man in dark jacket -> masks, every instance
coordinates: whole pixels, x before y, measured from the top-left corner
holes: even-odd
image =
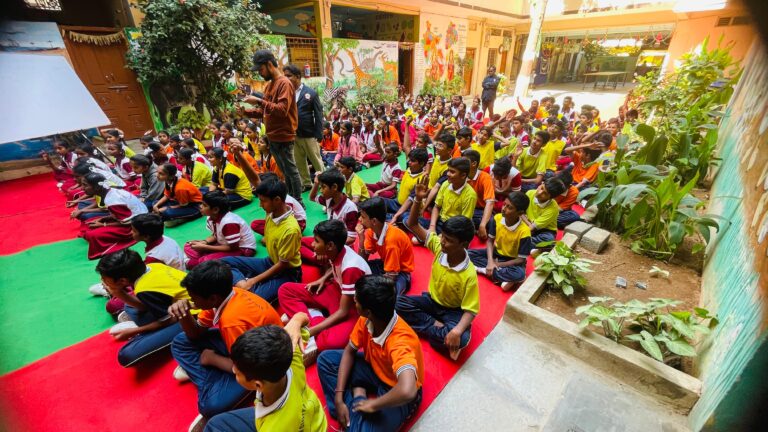
[[[494,113],[493,109],[497,90],[501,79],[496,74],[496,67],[492,65],[488,69],[488,74],[482,82],[482,88],[483,88],[481,96],[482,108],[484,114],[488,109],[489,115],[489,119],[493,117]]]
[[[323,112],[321,103],[316,91],[302,83],[299,69],[296,65],[290,64],[283,67],[284,74],[292,83],[296,90],[296,100],[298,112],[298,124],[294,149],[294,156],[303,186],[304,190],[311,189],[312,183],[309,173],[308,159],[316,172],[322,172],[324,168],[318,142],[322,140],[323,118]]]

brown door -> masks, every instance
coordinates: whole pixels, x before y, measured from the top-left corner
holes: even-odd
[[[501,54],[500,67],[499,65],[498,72],[504,74],[505,74],[507,61],[508,50],[504,50]]]
[[[124,42],[108,45],[97,45],[72,41],[65,34],[64,38],[68,53],[77,74],[111,122],[111,126],[119,128],[124,132],[126,139],[140,138],[144,132],[153,128],[143,91],[138,82],[135,74],[130,70],[126,68],[125,58],[126,46]],[[99,32],[78,28],[77,31],[83,33],[99,34]]]
[[[475,48],[466,48],[465,58],[465,66],[463,69],[463,79],[464,85],[462,95],[469,95],[471,92],[472,77],[473,67],[475,59]]]
[[[399,47],[398,52],[398,87],[401,86],[405,89],[405,93],[410,93],[413,85],[413,63],[414,55],[413,57],[414,49],[413,44],[409,44],[409,48]]]

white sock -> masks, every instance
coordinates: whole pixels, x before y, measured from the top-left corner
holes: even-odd
[[[485,275],[486,273],[486,268],[480,267],[476,267],[476,271],[478,274],[482,274]]]

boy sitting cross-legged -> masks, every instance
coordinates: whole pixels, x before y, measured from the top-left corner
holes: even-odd
[[[534,247],[538,247],[538,249],[533,249],[531,253],[534,257],[538,254],[539,250],[546,250],[551,249],[551,246],[539,247],[539,243],[554,241],[557,233],[557,220],[559,213],[559,208],[558,204],[554,198],[566,191],[565,185],[558,178],[551,178],[540,184],[537,189],[525,192],[530,201],[525,217],[521,220],[530,228],[531,234],[531,240]]]
[[[186,288],[191,300],[184,299],[177,301],[168,308],[168,314],[179,322],[183,331],[174,338],[171,347],[172,355],[179,364],[173,375],[179,381],[191,380],[198,388],[198,409],[200,414],[193,422],[193,427],[205,422],[208,418],[230,409],[247,396],[249,391],[238,384],[232,372],[232,361],[230,357],[230,349],[239,336],[251,328],[267,325],[282,325],[279,315],[267,302],[260,297],[245,290],[233,287],[231,268],[220,260],[202,262],[182,280],[181,285]],[[193,307],[202,310],[196,319],[189,313]]]
[[[306,331],[302,328],[309,323],[309,319],[305,313],[297,313],[283,328],[273,325],[258,327],[247,331],[236,340],[231,349],[232,368],[238,383],[247,389],[256,392],[255,407],[244,408],[220,414],[212,418],[206,426],[205,432],[282,432],[292,431],[313,432],[325,432],[328,426],[323,406],[315,393],[307,384],[305,368],[302,361],[302,353],[299,345],[302,339],[306,341]]]
[[[400,316],[422,336],[426,337],[435,349],[455,360],[470,340],[472,322],[479,311],[479,290],[476,270],[470,260],[466,250],[475,233],[472,220],[464,216],[454,216],[445,221],[442,232],[439,236],[432,230],[428,231],[419,225],[417,215],[423,210],[423,202],[428,192],[427,185],[423,183],[418,184],[412,212],[407,222],[408,226],[419,240],[425,242],[426,246],[435,256],[430,272],[429,291],[419,296],[402,296],[398,299],[396,308]]]
[[[264,236],[268,257],[226,257],[221,260],[226,263],[232,268],[233,280],[238,287],[252,292],[269,302],[274,302],[277,298],[278,289],[285,282],[299,282],[302,276],[300,251],[301,243],[301,229],[291,209],[286,203],[287,193],[287,187],[285,183],[277,179],[262,181],[256,188],[255,193],[258,197],[260,205],[266,212]]]
[[[349,342],[343,350],[323,351],[318,360],[318,373],[328,406],[329,412],[335,415],[342,427],[348,431],[396,431],[417,411],[422,398],[421,388],[424,378],[424,365],[420,342],[414,330],[395,312],[396,294],[391,279],[380,276],[365,276],[357,281],[355,289],[355,304],[360,316],[350,336]],[[369,393],[375,397],[368,399]]]
[[[470,259],[477,268],[478,274],[483,274],[495,282],[500,283],[503,290],[507,291],[513,289],[517,284],[525,279],[525,272],[526,260],[532,248],[529,228],[520,218],[525,215],[530,202],[529,197],[520,191],[510,193],[505,200],[501,213],[494,216],[489,226],[489,234],[485,249],[473,249],[468,251]]]
[[[383,198],[374,197],[360,204],[360,225],[358,225],[358,231],[360,242],[358,250],[363,259],[367,261],[373,274],[384,275],[394,280],[397,294],[402,295],[410,288],[411,274],[415,269],[412,243],[408,235],[394,224],[387,224],[386,219],[386,205]],[[380,259],[369,260],[369,255],[379,253]]]

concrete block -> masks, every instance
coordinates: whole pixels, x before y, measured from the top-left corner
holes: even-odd
[[[591,207],[587,207],[581,216],[581,219],[586,222],[593,222],[597,215],[598,210],[597,206],[589,206]]]
[[[576,247],[574,246],[578,243],[579,239],[576,234],[566,232],[563,236],[561,240],[564,243],[571,248]]]
[[[580,245],[590,252],[599,253],[607,246],[610,238],[610,232],[600,228],[594,227],[581,237]]]
[[[565,233],[571,233],[575,235],[580,240],[583,236],[583,235],[593,228],[591,224],[579,221],[576,221],[566,226],[564,230]]]

